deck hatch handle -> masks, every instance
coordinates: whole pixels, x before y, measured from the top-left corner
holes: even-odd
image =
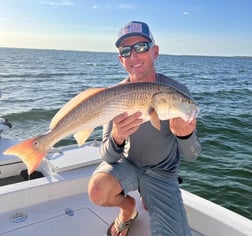
[[[28,216],[26,213],[22,212],[18,212],[16,213],[10,217],[10,221],[14,223],[18,223],[22,222],[26,220]]]
[[[69,216],[74,216],[74,211],[72,209],[68,208],[65,209],[65,214]]]

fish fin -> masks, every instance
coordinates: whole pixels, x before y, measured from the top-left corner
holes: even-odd
[[[38,151],[35,146],[36,141],[37,137],[29,139],[28,139],[22,142],[12,146],[3,152],[4,155],[14,155],[19,157],[24,163],[27,166],[28,172],[29,175],[33,173],[39,165],[43,158],[45,157],[46,153]]]
[[[149,108],[150,121],[153,127],[154,127],[160,131],[161,127],[160,122],[160,120],[157,113],[155,109],[151,107],[152,108]]]
[[[78,144],[78,146],[82,146],[88,138],[93,131],[93,129],[91,130],[81,130],[75,133],[74,136],[74,137]]]
[[[91,96],[106,89],[107,88],[90,88],[82,92],[74,97],[63,106],[55,115],[51,121],[50,125],[50,129],[52,129],[59,123],[61,119],[73,109],[77,106],[82,102]]]

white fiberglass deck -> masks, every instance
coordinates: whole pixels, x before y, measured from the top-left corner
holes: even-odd
[[[0,235],[9,236],[33,235],[35,231],[37,236],[53,235],[56,236],[67,236],[71,235],[76,236],[106,236],[106,231],[110,223],[114,220],[118,213],[116,209],[96,207],[88,201],[87,193],[63,198],[59,200],[54,200],[28,207],[21,208],[20,211],[15,211],[9,212],[1,216],[1,225]],[[138,204],[139,215],[131,229],[129,235],[136,236],[149,236],[148,225],[149,220],[148,213]],[[23,213],[27,214],[27,219],[23,222],[15,223],[11,222],[11,217],[17,213]],[[197,233],[192,235],[198,235]]]
[[[90,176],[100,159],[97,145],[92,144],[80,148],[70,147],[64,148],[59,152],[55,152],[49,156],[50,162],[46,161],[40,166],[46,174],[56,170],[58,174],[50,175],[49,174],[45,177],[29,181],[6,185],[0,187],[0,236],[25,236],[30,235],[43,236],[47,235],[60,236],[105,236],[108,227],[118,215],[118,209],[99,207],[90,203],[87,194],[87,187]],[[252,221],[213,203],[188,192],[182,190],[182,194],[190,224],[193,230],[193,236],[252,236]],[[148,212],[145,211],[140,201],[138,192],[132,192],[131,195],[135,197],[137,201],[137,207],[139,214],[130,231],[129,236],[149,236],[149,219]]]
[[[46,177],[16,184],[0,187],[0,207],[1,211],[0,216],[0,235],[7,236],[23,236],[35,234],[37,236],[53,235],[56,236],[67,236],[71,235],[76,236],[104,236],[108,227],[118,214],[118,209],[114,208],[109,208],[99,207],[89,202],[87,194],[87,184],[89,177],[93,170],[94,165],[77,171],[71,171],[60,176],[50,177]],[[138,192],[132,192],[132,194],[137,200],[137,206],[139,215],[131,229],[129,235],[136,236],[149,236],[149,219],[148,212],[143,207],[140,201]],[[22,222],[22,217],[28,217]],[[14,219],[18,222],[13,222]]]

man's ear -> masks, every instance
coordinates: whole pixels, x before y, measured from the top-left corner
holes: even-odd
[[[154,49],[153,49],[154,51],[153,56],[154,54],[154,59],[157,59],[159,54],[159,46],[158,45],[154,45]]]

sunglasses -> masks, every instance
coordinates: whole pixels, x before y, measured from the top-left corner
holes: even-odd
[[[152,42],[140,42],[138,43],[137,43],[131,46],[127,46],[121,47],[119,48],[119,52],[122,57],[127,57],[131,56],[133,47],[135,51],[135,52],[139,54],[142,53],[147,52],[153,44]]]

